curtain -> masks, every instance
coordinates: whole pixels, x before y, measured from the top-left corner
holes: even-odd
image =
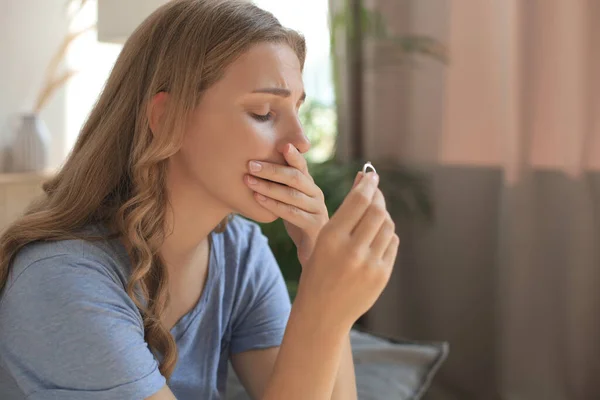
[[[399,58],[397,63],[388,62],[394,50],[377,38],[367,36],[364,24],[339,36],[334,48],[339,120],[338,154],[340,158],[390,158],[429,174],[436,217],[431,225],[406,220],[399,228],[402,241],[398,263],[385,293],[362,321],[369,330],[390,336],[427,340],[447,340],[450,344],[450,355],[428,394],[429,399],[600,399],[600,203],[600,58],[599,37],[600,3],[593,0],[509,0],[490,2],[459,0],[329,0],[333,15],[345,9],[347,21],[361,21],[360,6],[381,15],[388,29],[396,35],[418,34],[437,39],[446,46],[450,60],[445,64],[425,55]]]

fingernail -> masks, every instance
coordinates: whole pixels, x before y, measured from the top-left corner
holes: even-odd
[[[255,161],[251,161],[249,164],[249,167],[251,171],[256,172],[260,171],[262,169],[262,165],[259,163]]]
[[[376,183],[379,179],[379,175],[376,173],[371,173],[371,179],[373,179]]]
[[[267,198],[263,195],[258,193],[256,193],[256,196],[259,201],[265,201],[266,199]]]
[[[287,153],[289,154],[293,153],[294,147],[292,144],[288,144],[287,149]]]
[[[252,185],[254,185],[258,183],[257,179],[251,176],[248,176],[247,179],[248,183]]]

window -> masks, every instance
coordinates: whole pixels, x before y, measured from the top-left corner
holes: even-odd
[[[66,89],[66,136],[65,140],[66,152],[71,150],[82,127],[98,97],[122,48],[123,45],[98,42],[96,32],[90,31],[77,39],[72,45],[67,56],[67,62],[70,68],[80,71],[68,83]],[[96,1],[88,1],[72,24],[71,31],[75,32],[94,24],[97,19]]]

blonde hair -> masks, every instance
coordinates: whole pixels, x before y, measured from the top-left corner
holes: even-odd
[[[12,262],[21,248],[31,242],[59,240],[79,237],[77,231],[89,224],[102,223],[107,225],[125,242],[132,264],[132,272],[126,291],[142,313],[146,340],[155,355],[160,355],[160,371],[168,380],[177,362],[177,348],[173,337],[160,321],[169,300],[167,285],[167,271],[158,251],[165,237],[165,219],[168,203],[166,188],[167,159],[180,149],[187,116],[197,105],[203,92],[221,78],[226,67],[253,45],[262,42],[280,42],[289,45],[296,53],[303,67],[305,58],[305,43],[301,34],[283,27],[273,15],[244,0],[173,0],[158,9],[140,25],[125,44],[101,95],[88,118],[68,159],[56,176],[44,184],[44,195],[30,205],[25,215],[9,226],[0,238],[0,292],[5,287]],[[170,94],[162,130],[169,134],[153,134],[150,130],[146,112],[153,96],[164,91]],[[216,231],[225,230],[222,222]]]

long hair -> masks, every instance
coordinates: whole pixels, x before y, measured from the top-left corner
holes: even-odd
[[[283,27],[273,15],[244,0],[173,0],[158,9],[139,26],[125,44],[99,98],[81,131],[73,150],[58,174],[43,185],[44,194],[31,204],[23,216],[10,225],[0,238],[0,293],[6,284],[12,263],[19,250],[31,242],[60,240],[78,237],[77,232],[89,224],[106,224],[124,241],[132,264],[132,271],[126,290],[143,316],[145,337],[151,349],[160,359],[160,371],[169,380],[177,361],[177,349],[174,339],[167,328],[160,322],[169,300],[166,269],[158,251],[165,238],[165,225],[168,202],[166,189],[167,161],[181,146],[186,118],[197,106],[203,92],[222,77],[225,68],[254,44],[262,42],[279,42],[289,45],[296,53],[303,67],[305,58],[305,43],[301,34]],[[168,92],[170,96],[162,128],[167,134],[153,134],[148,125],[147,110],[153,96],[161,92]]]

